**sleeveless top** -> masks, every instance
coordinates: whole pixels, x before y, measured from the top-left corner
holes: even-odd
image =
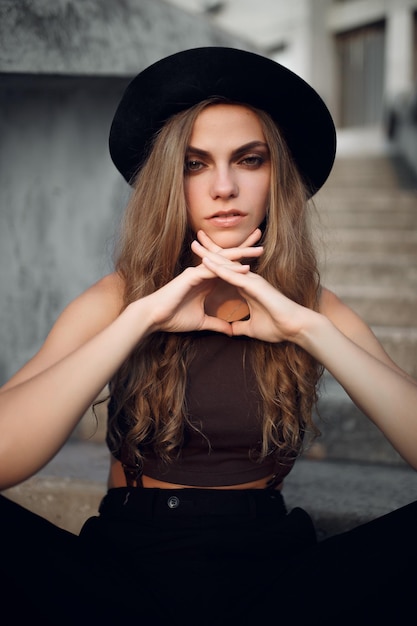
[[[279,484],[292,468],[294,459],[279,458],[277,454],[270,454],[260,462],[259,458],[262,436],[262,419],[260,415],[261,400],[247,349],[249,339],[245,337],[232,337],[212,332],[195,333],[196,354],[190,365],[186,389],[186,404],[190,422],[195,428],[186,425],[183,445],[179,457],[163,465],[148,444],[141,449],[144,456],[143,474],[162,481],[190,486],[215,487],[247,483],[274,474],[274,484]],[[119,427],[123,433],[123,413],[118,415]],[[110,398],[109,417],[114,409]],[[120,460],[120,452],[113,455]]]

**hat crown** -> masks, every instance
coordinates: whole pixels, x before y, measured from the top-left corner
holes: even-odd
[[[161,59],[138,74],[128,85],[116,111],[110,131],[109,146],[112,160],[126,180],[131,183],[147,156],[150,144],[155,134],[171,116],[211,97],[220,97],[261,109],[269,113],[278,126],[286,141],[310,195],[314,194],[325,182],[333,165],[336,149],[336,135],[333,120],[327,107],[317,92],[300,77],[287,68],[268,58],[252,52],[226,47],[202,47],[182,51]]]

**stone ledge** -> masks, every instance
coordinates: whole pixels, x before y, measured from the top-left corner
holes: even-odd
[[[92,516],[97,514],[99,503],[106,490],[105,485],[99,483],[79,480],[67,477],[40,477],[36,476],[13,488],[6,490],[1,494],[45,518],[60,527],[74,533],[78,534],[85,520]]]
[[[320,538],[344,531],[388,513],[417,499],[417,472],[407,466],[401,467],[391,467],[380,464],[339,462],[335,461],[312,461],[300,459],[286,480],[283,491],[288,507],[300,506],[309,512],[314,521]]]

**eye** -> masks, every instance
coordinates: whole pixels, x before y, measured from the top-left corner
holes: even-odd
[[[246,166],[252,169],[255,169],[262,166],[265,161],[265,157],[258,155],[251,154],[245,156],[241,159],[239,160],[239,164]]]
[[[201,170],[204,166],[204,164],[200,161],[196,159],[186,159],[184,166],[185,173],[186,172],[196,172]]]

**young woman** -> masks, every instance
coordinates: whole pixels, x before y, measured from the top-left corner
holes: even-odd
[[[287,512],[279,487],[315,429],[312,418],[318,380],[326,367],[408,463],[417,468],[417,384],[390,359],[366,324],[321,283],[308,231],[307,202],[326,180],[335,156],[335,131],[329,112],[316,92],[296,75],[270,60],[248,52],[224,48],[202,48],[178,53],[151,66],[132,81],[117,109],[110,134],[110,151],[116,166],[133,187],[121,233],[115,272],[99,281],[69,305],[60,316],[39,352],[4,386],[0,395],[0,487],[7,488],[32,476],[56,454],[106,383],[110,389],[108,443],[111,454],[109,488],[97,516],[88,520],[77,538],[1,497],[2,536],[0,569],[5,597],[17,599],[17,617],[35,616],[50,624],[108,623],[253,624],[271,618],[301,624],[379,624],[382,616],[403,619],[414,604],[417,505],[412,505],[343,535],[317,543],[312,521],[301,508]]]

